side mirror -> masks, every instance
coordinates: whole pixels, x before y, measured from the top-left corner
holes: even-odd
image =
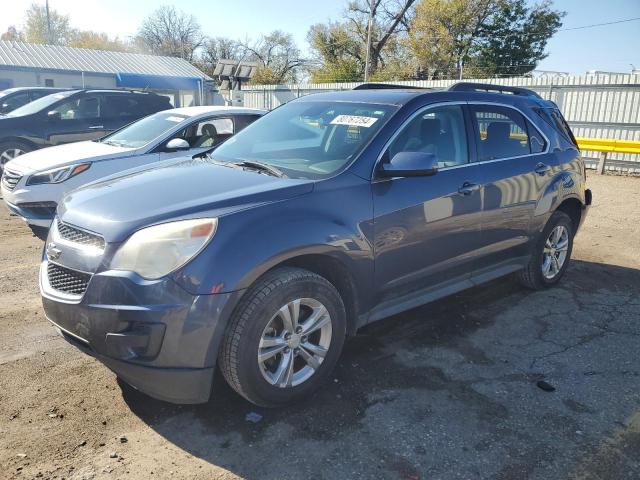
[[[47,117],[49,121],[56,121],[61,120],[61,116],[60,112],[56,111],[50,111],[47,113]]]
[[[180,138],[175,138],[171,140],[166,144],[166,149],[172,151],[187,150],[191,148],[190,144],[185,140]]]
[[[382,163],[379,170],[379,174],[384,177],[405,177],[428,176],[435,175],[438,170],[438,163],[436,155],[431,153],[406,151],[397,153],[389,162]]]

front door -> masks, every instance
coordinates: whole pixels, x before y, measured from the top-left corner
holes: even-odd
[[[462,105],[452,105],[429,107],[419,112],[402,128],[382,157],[382,161],[387,161],[400,151],[422,151],[436,154],[439,170],[434,176],[380,179],[373,182],[375,258],[375,282],[378,298],[382,303],[400,301],[434,289],[445,288],[447,284],[455,285],[469,278],[481,244],[482,185],[480,168],[476,163],[471,163],[465,125],[465,113]]]
[[[59,114],[59,118],[48,121],[47,125],[49,142],[53,145],[96,139],[104,136],[105,132],[104,120],[101,115],[102,103],[102,96],[99,94],[87,94],[62,103],[52,110]]]

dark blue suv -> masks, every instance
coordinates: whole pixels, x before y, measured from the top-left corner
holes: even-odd
[[[584,219],[592,195],[585,188],[585,168],[572,134],[556,106],[527,89],[460,83],[445,91],[367,88],[306,96],[273,110],[208,155],[76,190],[62,201],[48,239],[39,277],[46,315],[68,341],[101,360],[125,381],[151,396],[177,403],[199,403],[208,400],[216,365],[236,392],[260,406],[279,406],[302,398],[324,382],[336,364],[346,337],[366,324],[510,273],[517,273],[526,286],[537,289],[558,283],[569,263],[574,235]]]

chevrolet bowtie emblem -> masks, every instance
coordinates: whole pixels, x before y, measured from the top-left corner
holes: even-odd
[[[59,248],[57,248],[56,244],[52,242],[51,242],[47,244],[46,251],[47,257],[51,260],[55,260],[59,258],[61,256],[62,252]]]

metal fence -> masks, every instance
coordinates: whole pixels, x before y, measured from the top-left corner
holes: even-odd
[[[494,84],[520,86],[532,89],[544,98],[553,100],[559,107],[571,126],[576,137],[601,138],[636,141],[640,141],[640,75],[620,74],[600,74],[566,77],[550,77],[468,80]],[[351,89],[361,83],[339,83],[249,86],[241,92],[241,104],[246,107],[272,109],[295,98],[314,93]],[[640,173],[640,155],[634,154],[613,153],[608,157],[606,169],[619,171]],[[392,83],[418,87],[447,88],[457,80],[439,80],[437,81],[405,81]],[[595,168],[598,161],[598,152],[583,151],[588,167]]]

